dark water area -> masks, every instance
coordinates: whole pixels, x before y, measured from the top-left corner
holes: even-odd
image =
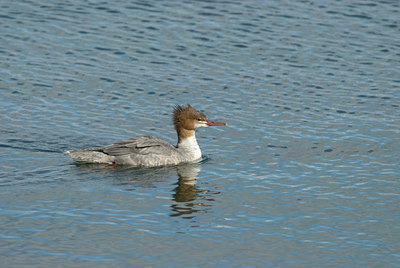
[[[400,267],[400,112],[400,39],[399,28],[400,7],[398,1],[234,1],[175,1],[135,2],[94,0],[90,1],[0,1],[0,123],[0,252],[2,267],[177,267],[310,267],[335,266]],[[229,122],[227,127],[200,129],[196,135],[205,159],[200,163],[158,168],[105,167],[100,165],[75,165],[64,150],[106,145],[136,136],[156,135],[176,144],[175,132],[171,123],[171,112],[175,104],[188,104],[204,112],[211,120]]]

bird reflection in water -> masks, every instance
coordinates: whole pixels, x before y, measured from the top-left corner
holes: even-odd
[[[212,206],[213,197],[220,194],[220,192],[210,191],[206,189],[202,189],[196,186],[198,175],[201,170],[201,165],[208,159],[204,159],[201,163],[187,163],[172,167],[146,168],[132,168],[125,166],[111,168],[107,168],[101,164],[88,164],[74,165],[81,171],[86,171],[90,170],[92,175],[92,171],[102,172],[102,177],[105,174],[112,174],[113,179],[119,182],[117,184],[126,186],[125,190],[130,191],[135,191],[139,188],[156,188],[156,183],[164,181],[167,178],[177,176],[173,174],[176,172],[178,176],[178,181],[172,185],[176,186],[172,191],[172,200],[170,217],[180,217],[187,219],[192,219],[198,213],[206,213],[208,209]]]
[[[173,199],[177,202],[171,205],[172,212],[171,217],[182,216],[182,218],[190,219],[194,217],[194,214],[199,213],[205,213],[208,207],[212,206],[210,202],[215,200],[209,195],[215,195],[220,193],[218,192],[211,192],[208,190],[200,189],[196,187],[197,179],[199,173],[201,169],[199,164],[184,164],[176,167],[177,172],[178,176],[178,182],[174,185],[177,185],[174,190]]]

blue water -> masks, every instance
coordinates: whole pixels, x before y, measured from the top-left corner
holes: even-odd
[[[194,2],[171,1],[137,2],[91,0],[87,1],[2,1],[0,5],[0,108],[0,252],[2,267],[273,267],[400,267],[400,112],[400,26],[399,21],[400,7],[398,1],[239,1]],[[170,119],[173,105],[188,103],[205,112],[211,120],[228,122],[228,126],[198,130],[198,140],[204,155],[202,163],[172,167],[142,169],[125,167],[113,168],[74,164],[63,150],[106,145],[136,136],[157,135],[173,143],[177,141]]]

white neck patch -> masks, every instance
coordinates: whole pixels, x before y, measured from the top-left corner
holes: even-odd
[[[201,152],[200,148],[198,144],[195,136],[194,135],[190,137],[185,139],[180,140],[180,141],[178,144],[178,148],[183,150],[187,152],[190,156],[191,159],[194,160],[201,158],[202,155]]]

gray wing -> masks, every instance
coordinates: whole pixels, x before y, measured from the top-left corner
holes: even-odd
[[[99,149],[106,154],[113,156],[119,156],[133,154],[147,155],[150,154],[163,154],[168,155],[177,149],[174,146],[160,138],[152,136],[144,136],[142,137],[138,137],[119,142]]]

